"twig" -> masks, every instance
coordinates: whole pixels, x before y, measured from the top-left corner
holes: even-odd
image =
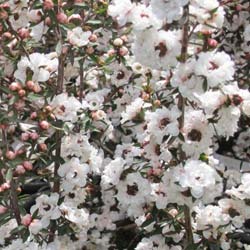
[[[56,130],[55,138],[56,146],[55,152],[54,171],[54,176],[53,189],[52,187],[53,192],[59,193],[60,191],[60,177],[58,174],[58,170],[60,166],[61,147],[62,139],[62,131],[60,130]],[[58,67],[57,88],[57,94],[59,94],[63,92],[64,71],[65,58],[66,56],[62,48],[61,54],[59,56],[58,61]],[[57,227],[56,222],[52,220],[50,229],[49,234],[48,242],[53,242],[54,240],[55,234]],[[63,48],[63,39],[61,31],[59,25],[57,25],[57,34],[58,38],[61,43],[62,47]],[[60,10],[60,1],[58,0],[57,12],[61,11]]]
[[[183,28],[182,46],[181,51],[180,62],[185,63],[187,59],[187,55],[189,38],[188,29],[189,31],[189,5],[184,6],[184,14],[185,22]],[[191,220],[191,216],[189,207],[186,204],[184,207],[185,227],[187,239],[187,246],[189,246],[193,244],[193,236]],[[185,103],[185,99],[180,93],[179,95],[178,106],[182,113],[182,114],[179,120],[179,124],[180,130],[183,128],[184,124]]]

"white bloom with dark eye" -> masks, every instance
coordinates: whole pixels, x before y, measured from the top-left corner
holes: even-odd
[[[83,187],[86,185],[87,175],[89,172],[89,165],[85,164],[86,163],[81,164],[79,160],[79,158],[74,157],[69,161],[60,166],[58,170],[58,175],[63,178],[62,181],[62,187],[66,192],[70,192],[72,190],[76,187]]]
[[[210,166],[204,162],[197,160],[188,160],[185,164],[183,171],[179,177],[178,181],[182,188],[190,188],[191,193],[194,198],[201,198],[206,190],[206,188],[208,188],[215,185],[217,180],[220,179],[216,171]]]
[[[23,56],[17,65],[17,69],[14,74],[14,77],[24,83],[25,83],[27,75],[26,71],[27,71],[28,68],[32,73],[32,79],[35,83],[39,82],[43,82],[47,81],[50,77],[51,74],[57,70],[58,66],[58,59],[54,56],[56,56],[55,53],[45,54],[37,53],[33,53],[29,55],[29,58]]]
[[[192,156],[190,155],[196,156],[198,157],[201,153],[206,152],[208,149],[212,144],[212,140],[211,140],[213,133],[212,127],[211,127],[202,111],[200,110],[188,110],[185,115],[184,124],[184,125],[182,129],[183,136],[184,134],[185,141],[183,144],[183,149],[187,155]]]
[[[36,204],[32,206],[30,210],[31,214],[38,210],[38,216],[41,216],[41,221],[43,229],[44,228],[48,226],[50,222],[50,220],[54,220],[58,219],[61,215],[61,213],[58,206],[59,194],[57,193],[51,193],[51,195],[50,196],[43,194],[39,196],[36,200]]]
[[[164,69],[169,67],[170,66],[175,66],[177,63],[177,58],[180,54],[181,50],[181,42],[180,44],[181,38],[181,34],[180,30],[175,30],[167,31],[161,30],[157,32],[157,35],[154,40],[154,45],[155,61],[158,63],[159,67]]]
[[[67,32],[67,38],[70,44],[77,47],[82,47],[88,44],[89,42],[89,37],[91,36],[91,32],[89,31],[84,32],[81,27],[77,27]]]
[[[104,170],[102,176],[102,184],[106,187],[108,187],[110,185],[117,185],[119,182],[120,177],[124,169],[125,161],[125,160],[120,157],[119,157],[114,160],[112,160],[109,164],[104,167]]]
[[[71,96],[69,97],[67,93],[61,93],[63,94],[56,95],[52,100],[50,103],[50,107],[51,106],[53,110],[53,114],[55,115],[57,119],[64,121],[76,122],[78,118],[77,113],[77,112],[81,107],[82,106],[81,104],[75,97]]]
[[[145,132],[150,134],[151,136],[155,137],[156,143],[161,144],[164,136],[172,135],[173,136],[177,136],[179,132],[179,125],[177,119],[180,115],[180,111],[174,106],[171,110],[164,107],[160,109],[158,109],[154,112],[148,111],[146,111],[145,116],[145,120],[147,123],[147,128]]]
[[[205,207],[195,207],[194,210],[197,213],[195,219],[197,230],[204,230],[209,229],[212,225],[213,229],[217,229],[220,225],[221,226],[228,224],[230,221],[230,217],[228,214],[224,213],[223,212],[222,208],[218,206],[209,205]]]
[[[206,77],[208,85],[208,86],[213,87],[224,84],[228,81],[229,81],[233,80],[233,76],[235,71],[234,68],[234,63],[231,59],[229,55],[224,52],[216,52],[212,51],[214,52],[201,52],[197,61],[195,69],[195,72],[197,75]]]
[[[141,215],[143,212],[143,206],[147,201],[150,195],[151,191],[151,187],[149,181],[141,176],[140,173],[136,172],[134,173],[130,173],[126,176],[125,180],[121,180],[116,186],[116,187],[118,191],[116,197],[119,202],[119,206],[127,210],[128,216],[136,216],[134,217]]]

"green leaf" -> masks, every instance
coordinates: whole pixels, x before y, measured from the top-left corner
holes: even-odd
[[[63,42],[59,41],[56,46],[56,49],[55,49],[58,56],[60,56],[62,51],[62,43]]]
[[[13,171],[10,167],[10,169],[8,169],[7,173],[5,178],[6,178],[7,181],[11,181],[13,176]]]

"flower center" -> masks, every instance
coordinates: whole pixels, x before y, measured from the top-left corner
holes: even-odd
[[[199,142],[201,140],[202,136],[201,132],[195,129],[192,129],[188,134],[188,139],[192,141],[197,141]]]

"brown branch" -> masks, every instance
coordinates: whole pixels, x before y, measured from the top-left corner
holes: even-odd
[[[60,177],[58,174],[58,170],[60,166],[61,150],[62,136],[63,134],[61,130],[56,130],[55,135],[55,139],[56,147],[55,152],[54,170],[53,177],[54,175],[53,189],[52,187],[53,192],[59,193],[60,191]],[[56,34],[57,32],[58,39],[61,43],[62,49],[59,56],[58,61],[58,67],[57,88],[57,94],[59,94],[63,92],[64,72],[64,66],[66,57],[66,53],[63,50],[63,39],[61,31],[59,25],[57,25],[56,30]],[[57,227],[56,221],[51,221],[51,224],[49,232],[48,242],[53,242],[54,240],[55,234]],[[61,11],[60,10],[60,1],[58,1],[57,12]]]
[[[20,210],[18,204],[18,200],[16,186],[15,182],[13,178],[13,176],[11,176],[10,185],[10,206],[15,218],[18,225],[21,225],[21,219]],[[7,152],[8,150],[8,144],[7,137],[5,129],[2,129],[2,141],[5,146],[6,150]],[[2,173],[1,176],[3,179],[3,181],[5,181],[3,175],[2,177]]]
[[[12,210],[18,225],[21,225],[21,217],[19,208],[18,204],[18,200],[16,186],[15,182],[12,176],[12,179],[10,183],[10,202]]]
[[[80,66],[80,84],[79,89],[80,93],[79,94],[80,102],[82,103],[83,98],[84,82],[84,72],[83,68],[84,60],[80,60],[79,62]]]
[[[189,34],[189,5],[184,6],[184,16],[185,20],[182,32],[182,43],[181,54],[180,59],[181,63],[185,63],[188,57],[188,52]],[[186,232],[187,246],[189,246],[193,244],[193,236],[191,220],[191,216],[189,207],[186,205],[184,205],[184,209],[185,227]],[[185,111],[185,98],[180,94],[179,93],[178,106],[181,111],[181,116],[179,120],[179,124],[180,130],[182,129],[184,125]],[[185,159],[185,153],[181,151],[181,159]]]

